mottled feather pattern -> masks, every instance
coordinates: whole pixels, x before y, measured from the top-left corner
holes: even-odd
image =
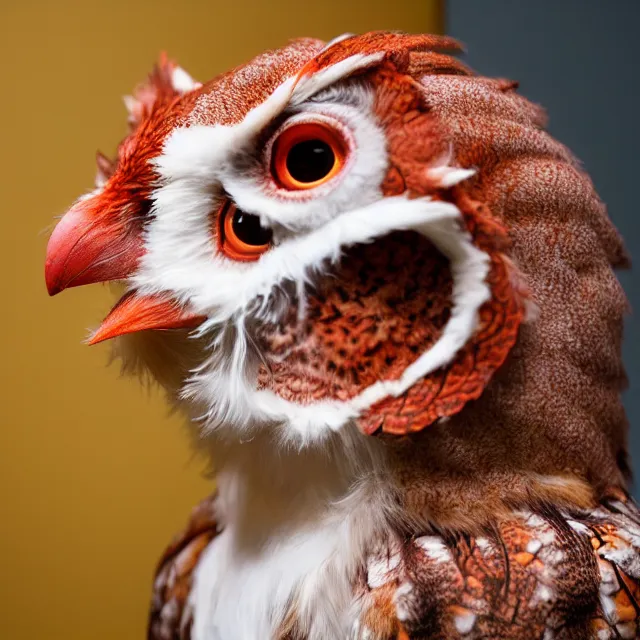
[[[625,495],[615,491],[594,509],[569,512],[547,505],[537,511],[516,511],[475,537],[459,533],[415,532],[409,537],[398,534],[370,551],[352,588],[363,609],[348,640],[487,640],[504,637],[513,640],[607,640],[617,638],[636,638],[640,627],[640,512],[636,504]],[[148,640],[190,640],[191,612],[188,604],[189,590],[199,556],[218,531],[213,514],[213,496],[196,508],[186,529],[165,553],[156,576]],[[295,630],[295,610],[291,612],[287,629],[277,640],[306,639]]]
[[[399,550],[401,561],[388,573],[382,589],[391,581],[395,587],[390,595],[395,605],[398,624],[408,638],[441,638],[580,639],[637,638],[640,612],[638,605],[640,544],[637,525],[638,511],[636,505],[625,499],[605,502],[595,510],[566,514],[550,506],[537,513],[517,512],[509,519],[500,522],[484,536],[420,536],[402,544]],[[608,559],[617,552],[625,557],[624,561]],[[372,637],[396,638],[391,634]],[[375,622],[375,606],[370,615]]]
[[[154,582],[148,629],[148,640],[187,640],[191,639],[192,612],[188,604],[189,595],[192,587],[193,577],[200,556],[210,542],[219,532],[214,510],[215,499],[211,497],[194,508],[186,528],[179,534],[165,551],[160,559]]]

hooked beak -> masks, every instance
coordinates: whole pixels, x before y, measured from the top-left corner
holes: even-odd
[[[45,279],[49,294],[53,296],[67,288],[92,283],[123,279],[133,273],[143,252],[139,231],[119,222],[116,216],[101,215],[96,212],[96,197],[75,204],[62,218],[54,230],[48,243],[45,267]]]
[[[56,226],[48,244],[45,267],[45,279],[49,294],[54,295],[67,288],[87,284],[125,279],[133,275],[144,252],[140,222],[122,221],[121,210],[108,211],[102,201],[102,193],[73,205]],[[93,344],[124,334],[147,329],[170,329],[198,326],[204,318],[191,313],[168,296],[143,295],[131,290],[115,306],[88,342]]]

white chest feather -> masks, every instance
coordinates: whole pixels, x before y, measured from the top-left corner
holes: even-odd
[[[355,572],[372,540],[383,534],[393,510],[393,491],[386,479],[384,457],[377,443],[356,437],[341,437],[322,449],[274,453],[265,438],[227,448],[218,475],[218,516],[224,529],[209,547],[200,561],[191,596],[194,613],[193,640],[266,640],[273,637],[289,613],[294,612],[297,625],[309,640],[346,637],[358,613],[352,588]]]

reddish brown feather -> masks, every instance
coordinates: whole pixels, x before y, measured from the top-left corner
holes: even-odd
[[[396,69],[401,72],[407,72],[411,52],[434,51],[461,51],[461,44],[451,37],[425,34],[414,35],[384,31],[375,31],[364,34],[352,36],[338,42],[322,52],[304,66],[298,76],[311,75],[326,67],[336,64],[354,55],[366,56],[380,53],[384,54],[384,60],[391,61]],[[372,64],[378,65],[382,61],[378,61]]]
[[[461,621],[467,621],[475,638],[519,640],[542,636],[546,629],[553,629],[558,640],[599,637],[598,632],[633,634],[620,637],[634,637],[640,630],[640,579],[629,571],[640,558],[640,547],[630,542],[640,522],[638,507],[625,495],[614,489],[614,496],[593,509],[564,514],[549,506],[531,514],[513,513],[502,517],[495,527],[478,536],[438,535],[430,531],[402,537],[377,550],[370,550],[353,584],[354,596],[361,606],[360,627],[368,630],[374,640],[407,640],[429,638],[463,639]],[[186,529],[176,538],[163,555],[156,574],[148,635],[148,640],[189,640],[193,614],[187,603],[200,556],[217,534],[212,495],[195,508]],[[288,614],[277,640],[304,640],[294,607]],[[379,564],[399,553],[400,562],[392,563],[382,585],[368,585],[368,566],[377,562],[377,583],[381,575]],[[604,612],[599,597],[603,571],[615,577],[606,591],[614,610]],[[626,552],[626,566],[607,558],[615,550]],[[397,615],[399,605],[404,612],[401,623]],[[427,553],[428,548],[439,550],[435,555]],[[546,598],[538,596],[548,587]]]

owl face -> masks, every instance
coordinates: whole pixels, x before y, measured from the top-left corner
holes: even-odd
[[[248,429],[276,423],[287,425],[288,433],[309,442],[355,421],[363,432],[406,433],[458,412],[469,399],[477,398],[512,346],[523,314],[523,295],[505,257],[506,232],[463,188],[475,176],[473,167],[456,166],[446,130],[430,110],[428,93],[420,86],[419,76],[430,64],[463,74],[460,64],[433,49],[454,47],[449,39],[376,33],[339,39],[327,45],[311,40],[297,41],[201,86],[165,59],[130,104],[130,133],[112,164],[100,157],[97,190],[77,202],[55,230],[48,249],[47,282],[52,293],[68,286],[109,279],[125,279],[128,290],[91,339],[91,343],[140,330],[192,331],[202,349],[198,363],[185,380],[180,393],[203,410],[205,429]]]

